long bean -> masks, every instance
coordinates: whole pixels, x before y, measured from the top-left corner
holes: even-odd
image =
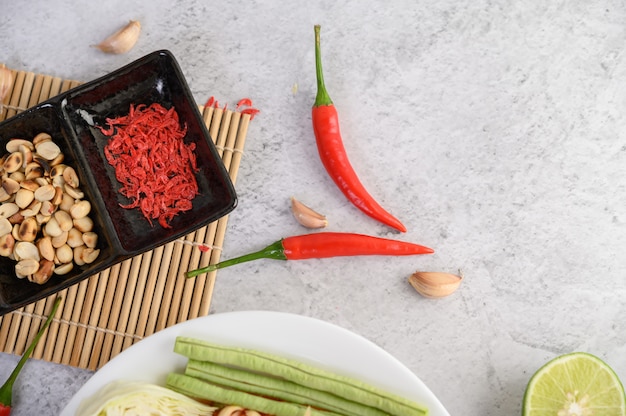
[[[254,373],[259,373],[278,378],[303,386],[311,390],[328,392],[341,397],[350,402],[356,402],[379,410],[390,415],[415,416],[425,416],[428,412],[426,407],[400,396],[388,392],[359,380],[336,374],[300,361],[254,350],[214,344],[206,341],[188,337],[178,337],[175,343],[174,351],[192,360],[213,362],[226,366],[233,366]]]
[[[166,384],[168,388],[191,397],[209,401],[213,403],[225,405],[236,405],[248,409],[275,416],[285,416],[304,415],[307,410],[308,406],[292,403],[274,400],[245,392],[221,387],[184,374],[174,373],[167,374]],[[343,416],[336,413],[319,410],[311,410],[310,416]]]
[[[212,383],[235,389],[242,390],[261,396],[271,397],[286,401],[325,409],[348,416],[386,416],[386,413],[374,408],[355,402],[325,391],[311,389],[296,383],[267,375],[225,366],[207,361],[189,360],[185,370],[185,374]]]

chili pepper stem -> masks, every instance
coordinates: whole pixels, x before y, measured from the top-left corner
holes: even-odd
[[[401,232],[406,232],[406,227],[396,218],[388,212],[369,194],[351,165],[342,142],[337,111],[326,89],[322,69],[320,38],[320,25],[314,25],[315,37],[315,53],[317,88],[317,93],[312,110],[312,121],[319,154],[324,167],[337,186],[348,199],[359,209],[367,215]]]
[[[326,89],[323,74],[322,68],[320,38],[320,25],[314,25],[315,37],[315,57],[316,67],[317,89],[317,93],[315,101],[314,106],[317,107],[324,105],[332,105],[333,103]]]
[[[10,407],[12,400],[12,391],[13,385],[18,375],[35,348],[38,342],[52,321],[60,304],[62,298],[58,297],[55,302],[49,315],[45,322],[36,335],[27,349],[23,354],[18,363],[4,384],[0,388],[0,406]]]
[[[223,268],[242,263],[256,260],[266,258],[280,260],[287,260],[287,258],[285,257],[281,239],[260,250],[214,264],[209,265],[205,267],[186,272],[184,277],[189,278],[195,277],[202,274],[211,272]]]

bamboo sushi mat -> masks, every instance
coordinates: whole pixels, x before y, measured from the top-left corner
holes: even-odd
[[[62,302],[50,327],[35,349],[31,357],[81,368],[96,370],[134,343],[162,329],[196,317],[208,315],[215,278],[215,272],[192,279],[185,279],[183,272],[218,262],[228,220],[227,216],[183,238],[127,260],[58,293],[0,317],[0,351],[21,355],[25,350],[49,313],[57,296],[62,296]],[[251,116],[229,110],[199,106],[200,111],[233,182],[235,183]],[[12,70],[14,82],[13,86],[0,107],[0,122],[22,111],[69,89],[78,86],[81,82],[64,80],[56,77]],[[194,242],[213,248],[207,252],[200,251]]]

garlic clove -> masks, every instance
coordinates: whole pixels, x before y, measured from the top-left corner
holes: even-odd
[[[93,46],[106,53],[121,54],[128,52],[137,42],[141,29],[141,25],[139,21],[131,20],[127,25],[108,37],[98,44]]]
[[[318,213],[302,203],[293,197],[291,197],[291,209],[294,216],[297,221],[302,225],[308,228],[323,228],[327,226],[328,222],[325,216]]]
[[[413,288],[423,296],[429,298],[442,298],[450,295],[458,289],[463,279],[462,274],[457,275],[449,273],[437,272],[416,272],[407,279]]]
[[[13,77],[12,72],[3,65],[0,69],[0,105],[11,89],[13,82]]]

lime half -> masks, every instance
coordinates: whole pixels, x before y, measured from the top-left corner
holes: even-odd
[[[522,412],[523,416],[626,416],[626,398],[623,387],[616,373],[602,360],[588,353],[577,352],[563,355],[550,361],[538,370],[531,378],[525,392]]]

